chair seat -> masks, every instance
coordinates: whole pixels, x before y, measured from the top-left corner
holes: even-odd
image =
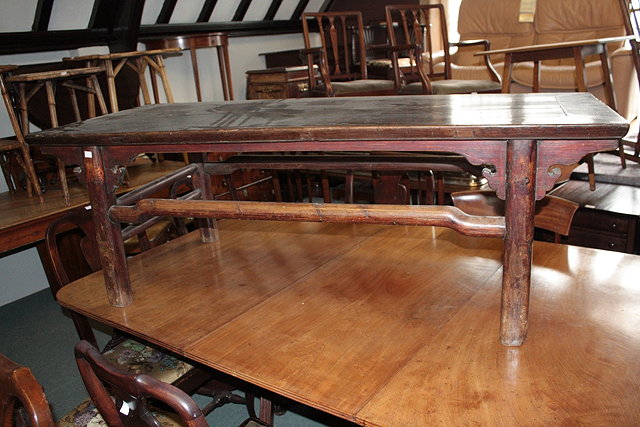
[[[450,94],[481,93],[495,92],[498,93],[501,91],[501,85],[500,83],[488,80],[438,80],[436,81],[432,81],[433,94]],[[405,86],[400,89],[399,93],[404,95],[413,94],[422,94],[423,92],[422,84],[419,81]]]
[[[170,355],[162,352],[154,348],[138,342],[132,339],[125,339],[112,348],[103,353],[110,363],[121,370],[131,374],[145,374],[164,382],[171,384],[192,369],[191,365]]]
[[[393,93],[395,88],[394,81],[390,80],[362,79],[364,80],[356,80],[344,82],[331,82],[335,96],[341,96],[354,95],[375,92],[386,92]]]
[[[107,426],[107,424],[91,400],[87,399],[77,406],[55,423],[57,427],[98,427]],[[181,427],[184,425],[176,414],[152,407],[151,411],[162,427],[173,427],[171,426]]]

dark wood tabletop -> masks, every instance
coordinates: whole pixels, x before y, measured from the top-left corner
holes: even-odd
[[[603,107],[600,101],[589,94],[492,94],[335,98],[259,100],[212,103],[183,103],[150,105],[30,135],[28,139],[29,144],[64,145],[171,145],[161,148],[175,151],[203,149],[198,144],[215,144],[215,150],[236,151],[238,147],[224,147],[229,143],[242,143],[245,150],[264,142],[279,143],[281,147],[301,151],[319,149],[313,145],[323,141],[323,147],[339,141],[343,144],[331,145],[331,149],[357,150],[370,149],[423,150],[418,141],[442,139],[467,140],[520,138],[555,139],[574,137],[617,138],[626,132],[629,124],[614,112]],[[381,147],[378,142],[384,140],[386,147]]]
[[[518,94],[294,99],[151,105],[29,135],[28,143],[41,146],[43,151],[62,157],[70,164],[83,164],[82,173],[88,184],[94,215],[99,232],[105,281],[113,305],[126,307],[133,299],[119,227],[110,218],[115,201],[114,190],[122,176],[120,165],[140,152],[294,152],[354,151],[449,152],[463,155],[471,164],[481,166],[489,184],[506,203],[505,224],[498,231],[504,240],[501,340],[506,345],[520,345],[526,337],[530,278],[534,204],[550,190],[560,175],[558,166],[575,163],[589,153],[613,150],[629,127],[625,120],[588,93]],[[317,221],[326,221],[331,210],[331,221],[381,223],[373,213],[385,210],[379,207],[309,208],[284,204],[223,205],[211,200],[208,204],[189,202],[164,214],[215,216],[223,211],[230,215],[222,217]],[[387,223],[413,216],[440,218],[426,224],[455,227],[450,219],[457,216],[454,207],[407,207],[385,212]],[[216,240],[215,221],[208,220],[211,227],[201,228],[204,241]],[[201,178],[199,184],[204,199],[208,198],[210,182]],[[207,169],[200,162],[196,176],[203,176]],[[491,217],[478,217],[480,222],[492,223]],[[297,214],[287,216],[288,210]]]
[[[219,241],[204,246],[195,232],[131,258],[129,264],[135,300],[125,309],[111,306],[99,272],[64,287],[57,296],[62,305],[214,368],[313,407],[368,426],[485,425],[637,425],[640,421],[638,398],[640,383],[638,309],[640,294],[637,278],[639,256],[540,242],[533,244],[530,336],[522,347],[502,347],[498,338],[503,243],[501,239],[471,238],[440,227],[424,227],[222,220]]]

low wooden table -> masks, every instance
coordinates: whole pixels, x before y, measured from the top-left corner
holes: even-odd
[[[85,164],[82,170],[88,184],[99,238],[105,282],[112,305],[124,307],[132,303],[133,298],[119,224],[113,221],[134,222],[147,215],[206,217],[211,227],[201,228],[203,241],[214,241],[217,237],[213,218],[242,218],[389,224],[417,224],[450,227],[469,235],[503,237],[505,242],[503,279],[501,339],[505,345],[521,345],[526,335],[530,279],[534,202],[550,190],[560,175],[557,165],[574,163],[589,153],[614,150],[629,127],[626,121],[588,93],[514,94],[293,99],[206,103],[162,104],[142,107],[31,135],[27,142],[41,147],[43,151],[63,157],[69,164]],[[467,217],[457,208],[439,206],[309,205],[299,204],[204,201],[139,202],[138,207],[115,206],[114,191],[121,177],[118,166],[139,152],[283,152],[449,152],[463,155],[471,164],[484,166],[483,174],[499,197],[506,200],[506,217]],[[206,164],[200,163],[192,175],[203,199],[212,199]]]
[[[531,299],[530,334],[525,347],[502,347],[495,334],[499,321],[503,240],[466,237],[445,228],[429,227],[220,220],[220,241],[204,246],[194,232],[128,260],[135,301],[124,309],[110,305],[100,272],[70,284],[58,293],[58,301],[64,306],[248,382],[351,421],[367,426],[486,425],[546,425],[568,423],[599,425],[637,425],[640,421],[640,365],[636,362],[640,347],[638,270],[640,257],[625,254],[535,241]]]

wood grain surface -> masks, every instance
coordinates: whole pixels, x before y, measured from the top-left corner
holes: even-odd
[[[117,308],[108,303],[102,274],[95,274],[67,286],[57,296],[65,306],[249,382],[363,425],[382,426],[434,425],[554,425],[561,424],[636,425],[640,420],[640,368],[635,360],[640,349],[640,290],[636,278],[640,259],[632,255],[539,242],[534,243],[529,339],[520,347],[504,347],[498,338],[503,243],[501,239],[470,238],[444,228],[426,227],[221,220],[218,242],[203,244],[195,232],[128,260],[135,300],[129,307]]]

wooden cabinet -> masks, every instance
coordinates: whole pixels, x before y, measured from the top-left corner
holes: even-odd
[[[247,72],[247,84],[246,99],[267,99],[298,98],[308,96],[309,85],[308,74],[308,67],[304,66],[298,66],[294,67],[288,67],[270,68],[262,70],[253,70]]]
[[[636,203],[640,198],[640,188],[631,186],[601,183],[597,183],[596,191],[590,191],[587,183],[580,181],[569,181],[551,193],[578,203],[580,207],[576,213],[573,221],[569,236],[562,238],[562,242],[574,245],[631,253],[640,253],[640,227],[638,223],[640,219],[640,206]]]

